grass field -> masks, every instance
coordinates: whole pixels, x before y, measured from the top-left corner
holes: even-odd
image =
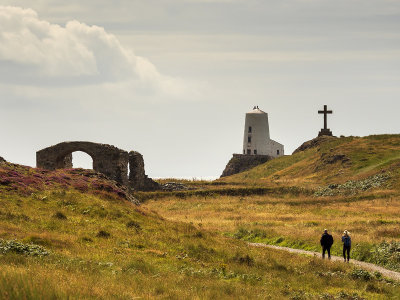
[[[39,193],[32,196],[0,195],[0,254],[0,297],[4,299],[83,298],[111,298],[130,299],[134,297],[180,299],[227,298],[281,298],[304,299],[324,297],[328,299],[341,296],[375,298],[393,297],[400,291],[400,287],[379,277],[365,278],[346,265],[337,263],[326,263],[318,259],[298,256],[267,249],[251,248],[243,241],[221,235],[205,229],[203,225],[168,221],[156,215],[146,208],[139,208],[123,200],[112,197],[106,198],[74,191],[61,190]],[[43,247],[32,251],[32,244]]]
[[[98,195],[73,189],[49,189],[25,195],[26,186],[21,194],[14,192],[0,192],[0,298],[5,299],[141,299],[163,298],[168,299],[230,299],[234,298],[253,299],[359,299],[364,298],[385,299],[399,294],[400,288],[396,283],[382,279],[379,275],[357,270],[343,264],[325,262],[315,258],[298,256],[269,249],[250,248],[245,241],[224,235],[204,221],[170,221],[160,216],[147,207],[138,207],[112,192]],[[181,205],[188,205],[192,202],[180,201]]]
[[[342,232],[346,229],[351,232],[353,241],[353,249],[352,253],[355,258],[376,263],[371,253],[371,249],[383,242],[400,241],[400,197],[380,191],[373,193],[349,197],[294,197],[289,195],[280,197],[262,196],[235,197],[231,196],[209,198],[189,197],[184,199],[175,197],[165,198],[160,202],[156,200],[146,201],[145,206],[174,221],[191,222],[208,230],[219,232],[223,235],[235,237],[254,242],[260,242],[309,250],[320,250],[319,241],[322,232],[326,227],[333,234],[335,241],[333,248],[334,254],[341,255],[341,244],[340,239]],[[400,271],[400,260],[396,259],[397,263],[393,268]]]
[[[347,228],[353,236],[353,257],[373,262],[395,270],[399,267],[400,215],[400,199],[396,179],[398,174],[396,154],[382,149],[385,154],[379,162],[373,159],[369,165],[360,168],[354,163],[344,166],[355,182],[323,191],[334,196],[315,196],[319,193],[317,181],[309,186],[305,185],[305,173],[285,184],[290,163],[269,162],[275,164],[276,170],[265,177],[274,176],[274,182],[260,185],[265,179],[256,177],[241,181],[240,177],[213,182],[186,181],[185,185],[195,189],[181,192],[138,193],[137,197],[146,201],[140,207],[134,204],[126,189],[93,172],[82,170],[59,170],[53,172],[9,164],[0,164],[0,299],[281,299],[399,299],[400,287],[398,283],[342,263],[335,263],[269,249],[250,247],[246,241],[252,241],[313,250],[319,249],[318,242],[323,229],[327,228],[335,235],[334,254],[340,254],[339,236]],[[364,180],[379,174],[391,174],[383,179],[384,184],[380,187]],[[323,187],[335,179],[339,183],[347,182],[340,177],[321,179]],[[297,158],[301,163],[317,149],[309,149]],[[397,136],[390,147],[397,147]]]
[[[174,221],[191,222],[221,234],[249,241],[313,250],[320,250],[319,239],[325,227],[332,232],[336,242],[333,247],[333,252],[339,256],[341,252],[340,234],[347,228],[353,235],[353,258],[375,263],[400,271],[400,258],[397,254],[400,250],[400,135],[380,135],[380,136],[336,138],[326,137],[316,141],[315,145],[293,155],[275,159],[245,172],[221,179],[203,187],[202,192],[171,195],[147,195],[145,206]],[[220,190],[216,189],[215,184],[220,184]],[[262,186],[265,190],[258,194]]]

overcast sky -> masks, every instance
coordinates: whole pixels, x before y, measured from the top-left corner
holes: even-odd
[[[285,145],[285,151],[288,155],[303,142],[315,137],[323,124],[323,117],[316,112],[326,104],[335,112],[328,120],[328,125],[335,135],[358,136],[386,133],[400,133],[400,0],[392,0],[113,0],[62,1],[58,0],[0,0],[0,155],[9,161],[35,166],[35,151],[63,141],[83,140],[111,144],[126,150],[136,150],[144,155],[147,174],[153,177],[186,177],[209,178],[219,176],[233,153],[241,153],[245,113],[257,105],[269,114],[271,138]],[[90,160],[81,155],[75,157],[75,166],[86,166]]]

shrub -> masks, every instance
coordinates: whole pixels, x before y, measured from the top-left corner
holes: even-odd
[[[371,252],[373,257],[373,262],[377,264],[385,266],[396,271],[400,271],[400,242],[392,241],[390,243],[386,242],[383,242],[378,245],[375,245]]]
[[[83,236],[85,237],[82,237],[82,241],[85,242],[93,242],[93,240],[91,238],[87,237]]]
[[[102,238],[108,238],[112,235],[110,233],[104,230],[100,230],[97,234],[96,236]]]
[[[63,213],[58,211],[59,212],[57,212],[52,216],[55,218],[61,220],[66,220],[67,218]]]
[[[50,253],[43,247],[38,245],[32,244],[24,244],[15,240],[4,240],[0,239],[0,253],[4,254],[11,253],[21,254],[25,255],[34,256],[46,256]]]
[[[126,227],[129,228],[133,228],[137,230],[135,231],[140,231],[142,229],[140,224],[137,222],[132,220],[128,222],[127,221]]]
[[[203,238],[204,237],[204,233],[201,231],[197,231],[193,236],[197,238]]]
[[[238,262],[240,264],[245,264],[249,266],[253,266],[254,264],[254,259],[247,254],[244,256],[239,255],[241,254],[235,253],[237,254],[233,257],[233,261]]]
[[[372,275],[369,272],[362,269],[355,269],[351,272],[350,276],[354,279],[362,279],[366,281],[368,281],[372,279]]]

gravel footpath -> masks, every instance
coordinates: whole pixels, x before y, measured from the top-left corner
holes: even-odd
[[[350,263],[364,269],[375,272],[376,271],[381,273],[385,277],[395,280],[400,281],[400,273],[386,269],[377,265],[350,259]],[[282,250],[293,253],[299,254],[303,254],[313,256],[322,257],[321,253],[317,252],[303,250],[277,246],[260,243],[247,243],[251,246],[256,247],[262,247],[280,250]],[[343,261],[343,257],[331,256],[332,261]]]

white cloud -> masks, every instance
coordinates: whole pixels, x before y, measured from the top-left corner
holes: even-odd
[[[154,65],[145,58],[135,55],[133,51],[123,46],[114,35],[106,32],[104,28],[96,26],[90,26],[75,20],[67,22],[65,27],[40,19],[34,10],[8,6],[0,6],[0,78],[6,82],[22,85],[80,85],[89,83],[130,82],[135,86],[139,85],[146,90],[155,90],[172,94],[176,94],[182,91],[182,83],[178,80],[161,75]]]

